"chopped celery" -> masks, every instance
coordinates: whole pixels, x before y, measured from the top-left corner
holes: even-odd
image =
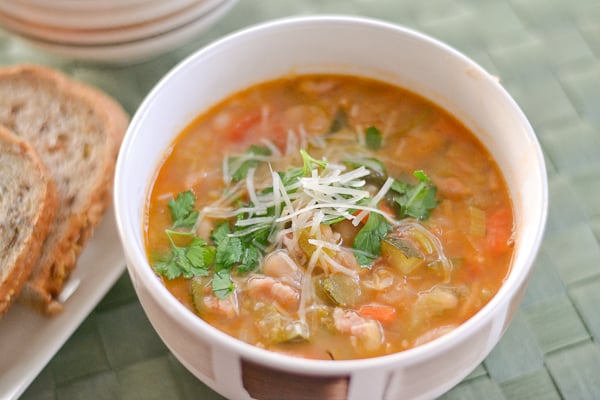
[[[388,235],[381,243],[382,254],[390,266],[399,270],[404,274],[409,274],[417,268],[421,266],[425,263],[424,257],[420,250],[409,241],[399,237]]]
[[[355,305],[360,298],[361,294],[360,284],[353,277],[340,273],[336,273],[324,278],[319,281],[320,288],[329,300],[333,302],[333,304],[345,307],[351,307]]]
[[[469,233],[471,236],[478,237],[484,237],[486,233],[486,215],[485,211],[479,208],[474,206],[470,206],[468,210],[469,210],[469,216],[470,220]]]

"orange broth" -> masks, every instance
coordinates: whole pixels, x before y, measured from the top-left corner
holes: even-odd
[[[370,213],[355,227],[349,220],[318,224],[316,214],[305,218],[315,226],[283,234],[281,241],[270,245],[252,271],[239,271],[235,264],[231,269],[232,293],[221,299],[210,290],[213,270],[206,277],[161,279],[177,299],[213,326],[233,336],[254,345],[295,356],[320,359],[354,359],[384,355],[412,348],[449,332],[475,314],[495,295],[509,271],[513,249],[513,214],[506,184],[492,156],[467,128],[441,108],[409,91],[377,81],[348,76],[326,75],[292,76],[256,85],[227,98],[198,117],[177,137],[158,169],[148,200],[145,221],[147,254],[153,266],[172,249],[165,232],[173,224],[167,203],[183,191],[193,191],[197,211],[223,198],[227,178],[223,178],[224,157],[243,154],[252,144],[275,148],[284,153],[296,143],[308,142],[308,153],[316,160],[345,164],[342,174],[357,166],[344,159],[378,159],[385,167],[385,175],[377,178],[371,169],[364,187],[373,198],[387,176],[417,186],[413,171],[424,171],[435,189],[436,203],[427,218],[397,217],[397,192],[389,191],[375,207],[401,222],[398,226],[391,224],[380,244],[381,253],[368,265],[358,265],[352,251],[358,230],[368,224]],[[269,164],[272,171],[285,171],[304,164],[294,151]],[[215,229],[217,218],[205,218],[192,231],[211,245],[211,230]],[[270,167],[261,164],[253,171],[255,184],[270,180]],[[365,132],[372,126],[382,142],[369,145]],[[320,239],[332,242],[314,256]],[[326,169],[309,163],[316,174],[326,174]],[[241,195],[236,203],[249,203],[249,192]],[[280,223],[281,229],[291,229],[289,220]],[[270,265],[266,265],[268,253],[276,253]],[[244,188],[249,181],[245,176],[237,185]],[[185,245],[187,240],[178,237],[176,242]],[[353,219],[361,210],[352,210]]]

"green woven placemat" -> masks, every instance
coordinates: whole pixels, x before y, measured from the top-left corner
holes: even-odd
[[[297,14],[338,13],[376,17],[418,29],[446,42],[467,54],[497,76],[522,107],[536,130],[547,160],[550,189],[550,208],[547,233],[526,295],[514,321],[498,345],[481,365],[461,383],[442,397],[449,399],[600,399],[600,128],[600,1],[595,0],[296,0],[241,0],[219,24],[193,42],[158,59],[128,67],[105,67],[70,61],[40,53],[23,46],[7,33],[0,32],[0,64],[28,61],[55,66],[75,77],[99,86],[114,96],[132,113],[149,90],[165,72],[193,50],[233,30],[269,19]],[[22,399],[214,399],[222,398],[190,375],[168,351],[152,329],[136,298],[128,276],[124,275],[26,391]]]

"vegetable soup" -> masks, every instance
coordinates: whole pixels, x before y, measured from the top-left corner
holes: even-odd
[[[243,341],[270,350],[300,357],[333,360],[366,358],[404,351],[446,334],[472,316],[492,298],[509,272],[513,248],[513,212],[506,185],[493,158],[472,133],[444,110],[411,92],[375,80],[335,75],[292,76],[257,85],[231,96],[198,117],[178,136],[159,167],[149,195],[145,219],[146,249],[151,265],[176,298],[211,325]]]

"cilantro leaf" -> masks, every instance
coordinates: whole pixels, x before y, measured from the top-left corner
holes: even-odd
[[[210,235],[212,241],[216,244],[217,244],[224,240],[231,232],[228,222],[223,222],[219,224],[212,230],[212,231]]]
[[[397,194],[393,196],[393,200],[400,206],[400,218],[411,217],[421,220],[429,218],[432,209],[439,205],[436,197],[437,189],[426,174],[422,170],[414,171],[414,176],[420,181],[415,185],[411,185],[407,183],[395,181],[391,187],[391,191]]]
[[[362,267],[370,266],[375,258],[377,258],[381,253],[381,241],[387,234],[391,227],[391,226],[383,216],[377,213],[371,212],[366,223],[359,231],[355,237],[353,244],[354,253],[357,260]]]
[[[294,184],[299,178],[303,176],[304,170],[303,172],[303,168],[297,167],[293,168],[291,168],[284,172],[278,172],[279,175],[284,186],[288,186]]]
[[[193,276],[204,276],[208,275],[208,267],[213,264],[216,249],[212,246],[207,246],[207,243],[203,240],[197,237],[195,237],[186,250],[186,258],[191,262],[191,272]]]
[[[168,231],[167,234],[171,243],[171,252],[166,259],[157,263],[153,266],[154,270],[159,274],[170,280],[174,279],[181,276],[185,278],[191,278],[195,276],[207,276],[209,273],[209,267],[214,257],[214,247],[207,246],[206,242],[199,238],[194,236],[194,237],[187,246],[177,246],[173,241]]]
[[[379,150],[382,145],[383,137],[382,133],[378,128],[374,126],[369,126],[365,131],[365,138],[367,147],[372,150]]]
[[[212,288],[214,295],[220,299],[224,299],[231,293],[235,290],[235,286],[232,281],[231,278],[230,270],[225,269],[214,273],[212,284]]]
[[[226,236],[224,239],[218,242],[216,250],[214,267],[216,272],[226,269],[231,269],[235,264],[239,263],[242,257],[243,249],[242,243],[239,238]]]
[[[297,182],[299,178],[301,178],[304,174],[303,168],[297,167],[293,167],[284,172],[280,171],[276,172],[279,176],[284,187],[289,186]],[[273,186],[268,186],[261,191],[262,194],[273,193]],[[291,190],[288,190],[288,194],[293,193],[297,190],[295,189]]]
[[[232,180],[237,182],[245,179],[250,169],[258,167],[261,161],[260,160],[249,158],[251,159],[246,160],[239,165],[232,174]],[[251,145],[247,151],[244,154],[251,156],[267,156],[271,155],[271,150],[268,148],[263,146]],[[228,160],[229,165],[232,166],[240,157],[230,157]]]
[[[249,272],[255,269],[259,264],[261,253],[258,248],[251,244],[244,247],[244,250],[240,262],[240,264],[236,267],[238,271],[243,272]]]
[[[310,156],[306,151],[302,149],[300,152],[301,155],[304,163],[303,170],[303,175],[305,176],[309,176],[314,164],[321,168],[325,168],[327,166],[327,162],[323,160],[318,160]]]
[[[181,271],[176,262],[171,257],[170,259],[158,262],[153,265],[153,268],[157,274],[161,275],[170,280],[174,279],[181,276]]]
[[[261,249],[267,246],[270,233],[270,227],[266,227],[246,237],[240,237],[230,236],[231,230],[228,223],[224,222],[216,227],[211,234],[212,239],[217,245],[214,260],[214,267],[216,272],[227,269],[230,270],[235,266],[239,272],[249,272],[257,268],[262,254]]]
[[[168,205],[173,223],[172,228],[182,227],[191,227],[195,224],[199,214],[198,211],[194,210],[195,197],[192,191],[189,190],[178,194],[176,199],[169,200]]]

